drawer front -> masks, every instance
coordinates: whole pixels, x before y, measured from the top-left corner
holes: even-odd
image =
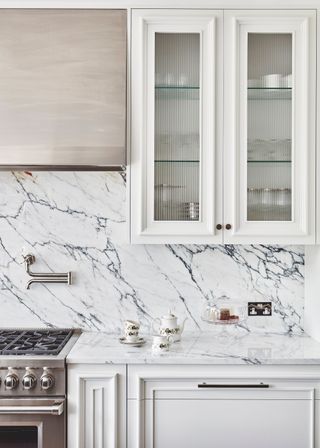
[[[296,448],[314,448],[313,431],[313,401],[311,392],[305,394],[305,398],[301,398],[300,393],[295,391],[287,392],[287,398],[283,398],[282,393],[269,396],[267,391],[264,397],[251,392],[246,396],[239,397],[231,391],[225,397],[205,398],[201,392],[195,393],[193,398],[185,398],[145,400],[145,419],[144,423],[146,447],[164,448],[170,446],[182,446],[186,448],[193,448],[197,446],[204,448],[214,447],[227,448],[239,446],[250,448],[281,448],[285,447]]]
[[[281,367],[250,366],[244,369],[233,366],[128,366],[128,448],[162,448],[170,446],[183,446],[184,448],[207,447],[229,448],[239,446],[250,448],[320,448],[319,426],[317,422],[320,414],[319,383],[316,369],[311,368],[303,370],[295,366]]]

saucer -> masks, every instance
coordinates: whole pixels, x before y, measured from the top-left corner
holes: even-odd
[[[135,341],[127,341],[125,337],[120,337],[119,339],[120,343],[127,345],[129,345],[135,347],[139,347],[145,344],[146,342],[146,340],[144,338],[140,337]]]

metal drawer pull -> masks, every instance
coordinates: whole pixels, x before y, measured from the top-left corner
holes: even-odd
[[[56,415],[60,416],[63,413],[64,409],[64,403],[62,402],[63,403],[58,403],[51,406],[0,406],[0,415],[3,414],[44,414]]]
[[[263,383],[253,384],[214,384],[200,383],[202,384],[198,384],[198,388],[245,388],[243,389],[250,388],[250,389],[257,388],[261,388],[265,389],[270,387],[270,385],[268,384]]]

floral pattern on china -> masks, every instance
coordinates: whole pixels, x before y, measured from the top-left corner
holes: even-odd
[[[187,318],[184,319],[181,325],[178,325],[178,318],[169,310],[168,314],[163,316],[160,318],[156,318],[153,322],[153,331],[158,334],[168,336],[172,336],[173,342],[177,342],[181,340],[181,336],[184,329],[185,321],[186,323]]]
[[[160,328],[159,330],[159,334],[164,335],[170,335],[179,334],[180,332],[180,327],[176,327],[178,328],[171,328],[173,329],[165,328]]]

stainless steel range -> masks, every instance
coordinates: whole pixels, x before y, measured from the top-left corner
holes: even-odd
[[[5,329],[0,331],[0,448],[65,448],[66,440],[66,370],[65,357],[80,334],[68,329]]]

